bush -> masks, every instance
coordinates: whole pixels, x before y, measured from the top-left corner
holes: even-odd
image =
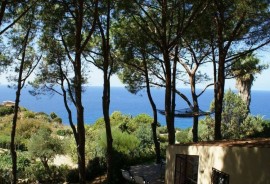
[[[10,136],[5,135],[1,135],[0,138],[0,148],[6,149],[10,149]]]
[[[86,168],[86,173],[87,177],[86,179],[90,181],[91,180],[92,180],[98,176],[103,175],[106,170],[106,163],[104,159],[97,157],[95,157],[95,158],[89,161]]]
[[[29,182],[33,182],[37,181],[41,183],[61,183],[65,182],[66,178],[68,174],[69,170],[67,166],[58,166],[60,167],[54,166],[54,165],[50,167],[50,170],[45,169],[42,164],[41,162],[38,162],[34,164],[27,168],[25,172],[26,174],[26,178],[27,178],[31,181]]]
[[[27,118],[32,119],[30,118],[35,118],[35,113],[31,111],[25,111],[24,113],[24,117]]]
[[[154,145],[153,140],[153,135],[151,125],[143,125],[139,127],[138,128],[135,132],[136,137],[139,139],[140,143],[138,148],[141,155],[146,155],[144,156],[150,155],[154,153],[154,148],[153,150]]]
[[[60,129],[58,130],[57,130],[56,134],[60,136],[64,136],[73,135],[73,134],[72,130],[68,129]]]
[[[36,159],[40,159],[43,164],[44,164],[44,168],[47,168],[48,166],[48,162],[54,158],[57,154],[61,154],[64,152],[64,148],[61,140],[55,137],[51,136],[51,131],[50,129],[42,128],[37,132],[37,134],[32,135],[28,143],[28,147],[29,153],[31,157]]]
[[[71,169],[73,170],[69,170],[66,176],[66,182],[71,183],[78,183],[79,181],[79,173],[78,169]]]
[[[135,132],[140,126],[147,125],[151,125],[153,122],[153,118],[146,114],[140,114],[136,116],[130,120],[127,124],[127,125],[129,132]]]
[[[183,130],[177,132],[176,135],[176,140],[181,143],[187,143],[192,142],[192,135],[191,135],[192,133],[190,128]]]
[[[57,117],[52,120],[57,123],[62,124],[62,119],[59,117]]]
[[[167,134],[168,132],[167,126],[160,126],[162,127],[158,127],[158,130],[160,134]]]
[[[8,115],[13,113],[14,111],[12,107],[0,106],[0,116],[3,116]]]
[[[36,134],[36,133],[40,128],[41,127],[43,126],[40,121],[39,121],[35,119],[23,119],[25,120],[20,120],[17,126],[17,132],[18,136],[24,139],[29,139],[32,135]]]
[[[12,183],[12,175],[11,170],[6,170],[2,168],[0,168],[0,183],[3,184],[8,184]]]
[[[264,121],[262,117],[258,116],[256,117],[252,116],[248,116],[245,120],[240,126],[240,134],[241,138],[247,138],[256,137],[261,131],[262,133],[264,129],[263,125]]]
[[[10,180],[11,175],[12,161],[11,156],[9,152],[5,152],[7,153],[1,153],[0,156],[0,167],[1,165],[0,174],[0,184],[1,182],[1,178],[7,181],[11,181]],[[29,168],[30,162],[30,161],[24,153],[20,152],[18,152],[17,157],[17,168],[18,176],[19,178],[23,178],[25,175],[25,171],[28,166]],[[9,183],[11,182],[7,182]]]
[[[54,112],[50,113],[51,120],[52,119],[54,119],[58,117],[56,113]]]

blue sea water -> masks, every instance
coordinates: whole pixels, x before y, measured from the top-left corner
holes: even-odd
[[[135,116],[142,113],[148,114],[152,117],[152,110],[145,91],[143,91],[136,95],[131,94],[124,87],[112,87],[111,92],[110,113],[116,111],[120,111],[124,114]],[[54,112],[62,118],[64,124],[68,124],[68,117],[63,102],[62,97],[58,95],[50,96],[42,96],[34,97],[29,94],[29,88],[24,88],[21,97],[20,106],[26,107],[26,108],[36,112],[43,112],[48,113]],[[83,103],[85,110],[85,121],[88,125],[94,123],[97,119],[103,116],[102,111],[102,87],[87,87],[85,92],[83,95]],[[252,91],[251,112],[254,115],[262,115],[266,119],[270,119],[270,91],[258,91]],[[207,111],[213,98],[213,90],[209,89],[199,99],[200,109]],[[8,88],[5,86],[0,86],[0,103],[3,101],[8,100],[15,101],[15,90]],[[158,109],[164,109],[164,89],[155,89],[157,88],[151,90],[155,102]],[[179,128],[186,128],[192,126],[192,118],[175,118],[175,126]],[[186,108],[187,106],[185,102],[181,98],[177,97],[176,105],[176,109]],[[164,115],[158,115],[158,120],[162,125],[166,124]],[[189,89],[180,90],[190,98],[190,93]],[[75,113],[75,107],[71,108]]]

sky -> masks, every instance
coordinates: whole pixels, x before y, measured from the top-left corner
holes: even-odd
[[[260,74],[256,74],[256,79],[253,84],[252,89],[253,90],[266,90],[270,91],[270,67],[267,70],[265,70]],[[102,77],[102,71],[93,68],[91,77],[89,80],[89,85],[92,86],[101,86],[103,78]],[[257,56],[260,60],[262,64],[269,64],[269,67],[270,65],[270,46],[269,48],[262,50],[261,50],[256,53],[256,58]],[[116,75],[114,75],[111,79],[111,86],[119,87],[123,87],[124,86],[120,81]],[[225,84],[226,84],[225,88],[228,89],[236,89],[235,86],[235,80],[233,79],[228,79],[230,80],[226,80]],[[197,88],[204,88],[207,83],[203,83],[205,84],[198,84]],[[179,89],[180,88],[187,88],[190,86],[186,86],[182,84],[178,84]],[[203,69],[208,73],[212,73],[212,68],[207,68],[209,69]]]
[[[256,79],[253,84],[252,89],[253,90],[266,90],[270,91],[270,68],[266,69],[268,70],[264,70],[261,74],[256,74]],[[89,86],[102,86],[103,82],[103,77],[102,71],[92,66],[91,71],[90,77],[88,81],[89,81]],[[256,55],[261,61],[262,64],[269,64],[270,67],[270,46],[269,48],[262,50],[259,51]],[[111,86],[114,87],[124,87],[124,86],[121,82],[116,75],[113,75],[111,79]],[[226,80],[226,84],[225,89],[236,89],[235,86],[235,80],[233,79],[229,79],[231,80]],[[1,74],[0,79],[0,85],[7,85],[8,83],[6,79],[7,75]],[[190,87],[182,84],[178,84],[177,88],[187,88]],[[203,70],[208,73],[212,73],[212,69],[207,67]],[[197,88],[201,88],[203,89],[207,83],[203,83],[205,84],[199,84],[198,83]]]

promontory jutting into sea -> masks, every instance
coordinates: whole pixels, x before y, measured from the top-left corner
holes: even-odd
[[[145,90],[136,95],[131,94],[123,87],[112,87],[111,92],[111,113],[115,111],[119,111],[124,114],[135,116],[142,113],[148,114],[152,117],[152,111]],[[66,111],[61,96],[57,95],[51,96],[41,96],[35,97],[29,94],[28,90],[24,90],[22,96],[21,105],[33,111],[49,113],[54,112],[62,118],[64,124],[69,125]],[[102,87],[87,87],[84,94],[83,103],[85,106],[85,122],[90,125],[103,116],[102,111]],[[262,115],[266,119],[270,119],[270,103],[265,103],[266,101],[270,101],[270,91],[263,91],[256,90],[252,91],[251,114],[256,115]],[[213,98],[213,90],[209,89],[199,98],[199,105],[201,110],[208,111]],[[164,109],[164,89],[157,89],[151,89],[158,109]],[[5,86],[0,86],[1,91],[0,102],[8,100],[14,100],[15,96],[15,91]],[[186,128],[192,126],[192,118],[175,118],[175,126],[179,128]],[[177,98],[176,109],[182,109],[187,107],[187,104],[181,98]],[[162,125],[166,125],[164,116],[160,114],[158,116],[158,120]],[[189,97],[190,92],[188,88],[181,91]]]

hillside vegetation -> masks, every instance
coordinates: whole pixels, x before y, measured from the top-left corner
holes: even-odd
[[[54,113],[48,114],[41,112],[34,112],[21,107],[19,114],[16,138],[16,146],[18,154],[18,175],[21,182],[28,183],[49,181],[54,183],[61,182],[78,182],[78,172],[76,168],[65,165],[56,166],[53,162],[54,158],[58,155],[64,155],[72,158],[73,165],[77,163],[76,144],[70,127],[66,125],[61,124],[60,118]],[[118,168],[116,174],[120,178],[120,168],[125,168],[131,165],[148,162],[152,162],[155,158],[155,154],[151,130],[152,118],[146,114],[142,114],[132,117],[128,115],[124,115],[120,112],[114,112],[110,116],[114,141],[114,148],[116,157],[115,161]],[[87,169],[87,179],[91,180],[97,176],[106,172],[106,162],[105,158],[106,150],[106,135],[104,127],[104,121],[101,117],[92,125],[86,125],[86,147]],[[13,116],[12,112],[12,108],[0,107],[0,112],[3,112],[0,117],[0,169],[0,183],[10,183],[11,179],[11,158],[9,153],[10,143],[10,134]],[[164,127],[160,127],[160,132],[163,133],[160,138],[163,155],[164,157],[167,140],[166,129],[164,132]]]

